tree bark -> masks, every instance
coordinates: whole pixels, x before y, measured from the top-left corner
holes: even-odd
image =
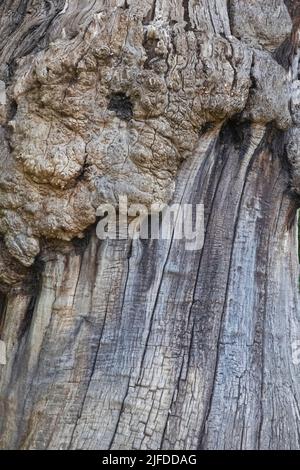
[[[0,232],[2,236],[0,262],[0,338],[6,348],[6,364],[0,365],[0,449],[300,449],[300,394],[299,365],[293,359],[293,347],[300,338],[299,274],[297,224],[300,191],[298,138],[298,32],[296,2],[261,0],[206,1],[153,0],[101,1],[3,1],[0,7],[0,78],[5,88],[0,106],[1,131]],[[103,164],[102,185],[127,194],[132,201],[205,204],[205,236],[202,250],[188,251],[181,240],[98,240],[95,231],[95,208],[100,199],[91,182],[100,167],[96,165],[95,148],[100,148]],[[140,138],[142,159],[135,160],[130,149],[128,159],[134,160],[139,171],[112,173],[119,150],[110,152],[100,140],[92,147],[94,136],[103,135],[112,136],[124,145],[124,133],[133,130]],[[72,160],[72,144],[79,135],[85,147],[80,161],[81,141],[77,140],[78,170],[73,160],[69,173],[43,166],[57,133],[44,140],[44,128],[51,120],[52,130],[58,122],[65,133],[60,145],[65,145]],[[94,66],[86,59],[95,47],[101,77],[93,83]],[[115,95],[131,100],[125,110],[116,107]],[[27,202],[43,201],[35,213],[24,207]],[[143,89],[149,77],[155,81],[154,91]],[[79,85],[74,86],[73,46]],[[110,191],[100,190],[103,201],[111,201]],[[141,97],[135,98],[136,82],[141,88]],[[155,160],[145,161],[149,147]],[[117,62],[109,62],[108,53],[117,55]],[[91,117],[90,111],[99,98],[99,105]],[[63,229],[60,215],[69,222]],[[51,229],[45,217],[53,216]],[[107,70],[109,85],[103,82]]]

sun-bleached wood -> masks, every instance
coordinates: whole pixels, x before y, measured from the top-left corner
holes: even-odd
[[[300,193],[298,48],[295,5],[279,0],[198,0],[56,1],[4,0],[0,6],[0,236],[0,338],[6,349],[6,364],[0,365],[0,449],[299,449],[300,371],[292,356],[293,345],[300,337],[299,273],[296,217]],[[98,240],[95,234],[96,209],[99,202],[111,202],[117,193],[126,193],[131,201],[205,204],[205,237],[202,251],[188,251],[180,240]]]

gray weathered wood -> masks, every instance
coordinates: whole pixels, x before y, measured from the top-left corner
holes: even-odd
[[[278,0],[200,0],[54,1],[4,0],[0,6],[0,138],[1,142],[0,209],[0,339],[6,346],[6,365],[0,358],[0,449],[300,449],[300,366],[293,361],[293,343],[300,340],[299,269],[297,250],[297,211],[300,193],[298,43],[298,5]],[[202,251],[188,251],[180,240],[98,240],[95,234],[96,208],[99,202],[111,202],[116,193],[126,193],[131,201],[205,204],[205,237]],[[117,108],[118,99],[131,98],[125,110]]]

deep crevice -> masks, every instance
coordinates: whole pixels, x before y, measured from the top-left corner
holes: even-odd
[[[184,28],[186,32],[187,31],[193,30],[190,18],[189,11],[189,0],[182,0],[182,4],[184,12],[184,20],[186,24]]]
[[[5,319],[6,314],[7,296],[3,293],[0,292],[0,340],[3,332],[3,331]]]
[[[210,132],[215,126],[216,125],[212,122],[207,122],[199,128],[198,132],[198,136],[201,137],[208,132]]]
[[[17,106],[18,108],[17,102],[13,99],[12,98],[9,102],[9,105],[7,113],[7,121],[12,121],[15,116],[17,112]]]
[[[156,4],[156,0],[153,0],[153,2],[152,6],[145,17],[144,17],[143,21],[143,25],[148,25],[154,20],[155,16]]]
[[[30,326],[32,319],[37,299],[37,295],[33,295],[31,298],[26,311],[19,328],[18,335],[18,340],[19,342],[28,330]]]
[[[147,58],[144,64],[144,68],[146,69],[150,69],[151,67],[151,61],[157,57],[156,50],[159,40],[156,38],[149,38],[147,37],[147,33],[145,33],[143,44],[143,46],[146,52]]]
[[[76,238],[72,239],[72,245],[74,246],[76,255],[82,255],[85,251],[89,245],[93,232],[94,234],[95,229],[95,225],[93,224],[92,226],[85,230],[84,235],[82,238]]]
[[[239,156],[242,157],[246,154],[249,149],[251,145],[252,132],[251,123],[248,121],[241,121],[241,115],[237,114],[228,120],[223,126],[220,133],[220,141],[228,142],[232,142],[235,149],[239,152]]]

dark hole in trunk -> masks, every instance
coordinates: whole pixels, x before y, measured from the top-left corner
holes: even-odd
[[[123,120],[128,121],[132,119],[133,113],[133,105],[129,97],[124,93],[120,92],[121,93],[116,93],[112,94],[108,97],[109,101],[108,105],[108,109],[115,112],[118,118]]]

